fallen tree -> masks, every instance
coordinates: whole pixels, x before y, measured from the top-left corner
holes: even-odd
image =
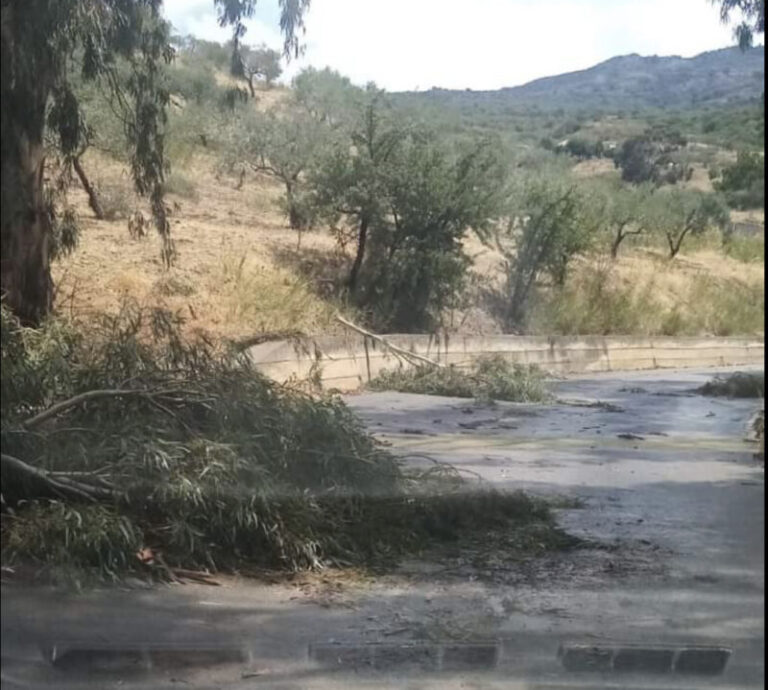
[[[127,307],[86,330],[55,319],[41,329],[25,329],[3,307],[1,324],[2,556],[4,568],[27,562],[44,569],[77,568],[112,577],[131,571],[167,578],[174,574],[258,567],[291,570],[337,565],[391,562],[400,553],[436,539],[454,539],[465,530],[510,529],[516,525],[542,524],[554,530],[545,503],[520,494],[503,494],[471,486],[446,465],[436,464],[429,472],[409,473],[394,456],[372,438],[340,399],[329,396],[314,397],[264,379],[237,348],[182,340],[177,319],[164,312]]]

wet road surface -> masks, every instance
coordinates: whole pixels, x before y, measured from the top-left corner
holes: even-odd
[[[519,570],[504,562],[479,576],[471,569],[445,574],[438,565],[416,560],[404,563],[400,572],[374,579],[266,585],[231,578],[218,588],[196,586],[100,591],[65,596],[42,588],[2,587],[3,687],[157,687],[282,688],[542,688],[589,687],[641,688],[764,687],[764,471],[745,439],[747,421],[762,401],[706,398],[691,392],[716,372],[687,370],[603,374],[556,382],[557,404],[480,406],[466,400],[386,393],[352,395],[347,400],[376,435],[414,464],[445,461],[500,486],[580,499],[581,508],[559,510],[558,521],[571,533],[612,547],[553,556]],[[724,648],[732,652],[723,676],[693,675],[568,671],[557,657],[559,647],[567,644],[650,648]],[[40,642],[111,648],[143,647],[136,661],[142,672],[97,673],[89,667],[55,668],[41,661]],[[210,647],[245,650],[241,661],[195,666],[190,659],[216,658]],[[146,648],[171,645],[198,651],[175,665]]]

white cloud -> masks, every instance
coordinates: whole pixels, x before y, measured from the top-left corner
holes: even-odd
[[[519,84],[541,77],[585,68],[615,55],[631,53],[688,56],[733,44],[731,29],[719,23],[718,11],[706,0],[314,0],[307,18],[306,55],[288,66],[288,77],[306,65],[334,68],[361,84],[371,80],[391,91],[433,87],[491,89]],[[166,15],[180,31],[212,40],[226,40],[230,32],[217,26],[212,0],[165,0]],[[249,24],[248,40],[255,43],[264,41],[278,48],[281,42],[273,8],[269,8]]]

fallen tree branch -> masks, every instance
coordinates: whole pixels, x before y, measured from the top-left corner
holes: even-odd
[[[26,429],[30,429],[36,426],[70,408],[78,405],[83,402],[98,398],[115,397],[135,395],[147,395],[149,391],[143,390],[130,390],[108,389],[106,390],[95,390],[85,392],[68,399],[55,404],[42,412],[23,422],[22,426]]]
[[[413,364],[419,363],[428,365],[437,368],[444,368],[445,365],[424,356],[406,350],[390,343],[381,336],[368,331],[357,325],[345,319],[337,314],[335,317],[340,323],[362,335],[378,342],[397,355],[404,358]]]
[[[2,453],[0,457],[0,466],[3,476],[3,484],[7,482],[10,473],[20,480],[36,483],[50,492],[61,497],[73,497],[93,502],[113,498],[116,494],[114,490],[110,488],[95,486],[76,481],[63,475],[57,475],[33,466],[13,456]]]
[[[24,430],[29,430],[41,424],[51,418],[69,409],[87,401],[100,398],[123,397],[136,396],[146,398],[150,403],[166,412],[170,412],[161,406],[154,400],[152,396],[166,396],[170,394],[184,392],[177,389],[161,390],[133,389],[106,389],[88,391],[77,395],[53,405],[47,409],[21,423]]]

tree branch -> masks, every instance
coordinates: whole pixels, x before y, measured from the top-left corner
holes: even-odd
[[[7,474],[10,472],[20,478],[40,484],[56,495],[83,499],[92,502],[96,502],[100,499],[107,499],[115,497],[115,490],[97,487],[75,481],[65,476],[59,476],[28,464],[18,458],[2,453],[0,457],[0,466],[4,475],[3,482],[7,481]]]
[[[104,390],[95,390],[85,392],[55,404],[49,408],[28,419],[22,423],[22,427],[27,431],[41,424],[51,418],[69,409],[89,400],[101,398],[137,396],[151,399],[153,395],[160,395],[175,392],[174,390],[161,390],[153,391],[141,389],[137,390],[106,389]]]
[[[440,368],[444,368],[444,365],[440,363],[418,354],[410,352],[392,344],[387,341],[382,337],[364,329],[336,314],[335,319],[349,328],[384,345],[384,347],[414,364],[414,360],[433,367]]]
[[[94,390],[80,394],[68,399],[55,404],[46,410],[28,419],[22,423],[22,427],[28,430],[39,425],[58,414],[89,400],[99,398],[127,396],[141,394],[146,394],[146,391],[120,390]]]

